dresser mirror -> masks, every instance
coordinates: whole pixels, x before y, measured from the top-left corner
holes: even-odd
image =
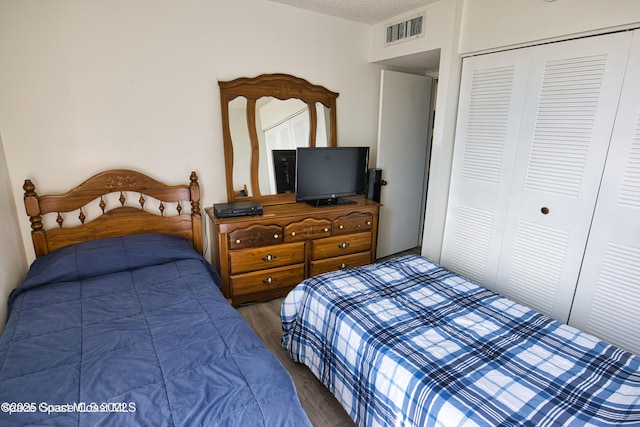
[[[219,81],[221,104],[227,191],[228,201],[256,200],[264,204],[286,203],[295,201],[294,187],[295,161],[294,155],[296,147],[337,146],[336,117],[336,99],[338,94],[300,78],[284,74],[264,74],[254,78],[240,78],[230,81]]]

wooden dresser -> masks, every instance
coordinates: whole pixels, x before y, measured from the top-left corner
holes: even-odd
[[[211,227],[212,262],[222,277],[224,295],[235,305],[256,301],[263,301],[285,295],[303,279],[321,273],[375,262],[378,219],[380,204],[361,197],[351,197],[355,204],[340,205],[314,208],[305,203],[293,203],[265,206],[263,216],[216,218],[212,208],[206,209]]]

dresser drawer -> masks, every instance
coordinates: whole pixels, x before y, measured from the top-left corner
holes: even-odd
[[[367,251],[371,250],[371,232],[357,233],[320,239],[311,241],[311,249],[312,259],[315,260]]]
[[[338,218],[333,221],[333,235],[338,235],[359,232],[370,231],[372,228],[373,220],[372,215],[368,214],[353,213],[343,217]]]
[[[371,251],[366,252],[330,258],[311,262],[310,272],[310,276],[312,276],[326,272],[370,264],[371,262]]]
[[[276,225],[263,226],[265,225],[253,225],[248,227],[232,231],[228,235],[228,242],[230,250],[246,248],[252,248],[270,245],[283,242],[283,228]]]
[[[286,244],[231,251],[229,255],[230,259],[230,273],[235,274],[278,267],[292,264],[303,263],[305,259],[304,242],[298,242]]]
[[[284,241],[287,242],[301,241],[306,240],[327,237],[331,236],[332,223],[328,220],[308,219],[304,220],[287,225],[284,229]]]
[[[230,278],[232,297],[236,297],[270,290],[294,286],[301,282],[304,278],[304,264],[299,265],[290,266],[231,276]]]
[[[299,283],[312,274],[370,263],[375,256],[375,246],[380,204],[360,197],[352,197],[354,204],[330,206],[317,208],[304,203],[287,203],[265,204],[263,216],[222,218],[216,217],[213,207],[205,209],[210,220],[211,260],[220,273],[223,295],[235,306],[251,302],[264,301],[284,296]]]

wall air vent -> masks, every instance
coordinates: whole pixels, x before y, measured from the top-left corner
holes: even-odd
[[[385,47],[402,42],[416,39],[424,36],[424,25],[426,13],[423,12],[389,24],[386,26]]]

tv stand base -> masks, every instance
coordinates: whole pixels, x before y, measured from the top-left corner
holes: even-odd
[[[311,200],[304,202],[315,208],[322,207],[338,206],[345,205],[356,204],[356,201],[346,198],[331,198],[327,199]]]

